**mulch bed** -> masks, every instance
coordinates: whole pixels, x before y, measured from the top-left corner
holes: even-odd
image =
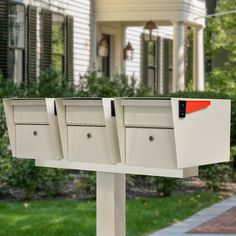
[[[233,208],[227,211],[221,215],[209,221],[194,229],[187,233],[198,234],[236,234],[236,207]]]

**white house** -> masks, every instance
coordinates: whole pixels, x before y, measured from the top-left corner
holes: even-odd
[[[193,68],[194,90],[204,90],[203,30],[205,26],[206,5],[204,0],[99,0],[0,0],[0,69],[5,76],[12,79],[17,83],[23,81],[31,82],[35,80],[41,71],[52,67],[69,80],[78,83],[80,76],[84,75],[88,70],[93,69],[101,70],[108,77],[112,77],[113,74],[124,73],[131,77],[152,87],[155,91],[160,93],[172,91],[184,90],[186,83],[184,63],[186,53],[184,48],[187,27],[193,28],[194,36]],[[151,41],[144,41],[145,35],[143,29],[146,23],[152,21],[159,27],[154,34]],[[124,49],[129,41],[134,49],[134,60],[126,60],[124,56]],[[104,58],[98,55],[98,45],[105,42],[107,49],[107,54]]]

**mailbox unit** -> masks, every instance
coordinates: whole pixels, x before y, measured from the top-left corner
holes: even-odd
[[[230,153],[230,109],[231,105],[229,100],[193,99],[183,99],[179,98],[165,99],[115,99],[117,118],[117,123],[120,146],[120,150],[122,162],[128,165],[158,168],[170,168],[174,169],[185,168],[229,161]]]
[[[103,164],[112,164],[119,163],[120,161],[118,138],[116,124],[114,105],[113,99],[77,99],[57,99],[56,101],[59,125],[64,157],[67,161]]]
[[[13,156],[19,158],[33,159],[50,160],[58,160],[63,158],[62,150],[61,145],[59,133],[59,129],[57,119],[55,112],[55,106],[54,99],[34,99],[30,100],[22,99],[4,99],[4,106],[7,124],[11,147],[12,153]]]

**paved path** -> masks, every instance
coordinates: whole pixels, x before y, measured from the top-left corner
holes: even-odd
[[[226,234],[194,234],[186,233],[199,226],[206,222],[207,222],[219,216],[220,215],[236,206],[236,196],[235,196],[228,199],[214,205],[201,211],[189,218],[182,222],[169,227],[159,231],[149,236],[168,236],[166,235],[173,236],[198,236],[196,235],[203,236],[226,236]],[[235,236],[236,234],[227,234],[227,236]]]

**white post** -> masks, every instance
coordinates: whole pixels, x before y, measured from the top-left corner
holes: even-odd
[[[119,174],[105,173],[97,172],[97,236],[125,236],[126,224],[125,216],[126,206],[126,189],[125,174]]]
[[[196,91],[204,91],[205,87],[205,81],[204,70],[205,72],[204,63],[204,28],[202,27],[194,27],[193,31],[194,33],[194,43],[193,62],[193,89]]]
[[[185,30],[185,26],[184,22],[174,22],[173,25],[174,32],[173,51],[173,77],[172,92],[183,91],[185,88],[185,81],[184,64],[185,60],[184,56]]]

